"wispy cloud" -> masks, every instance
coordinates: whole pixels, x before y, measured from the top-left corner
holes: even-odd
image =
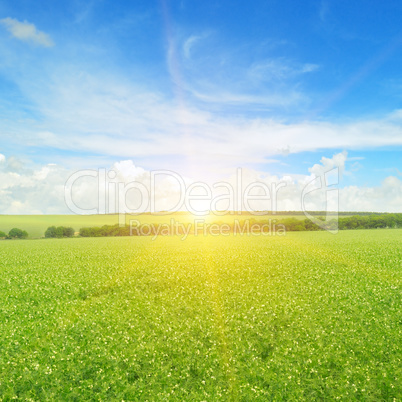
[[[191,93],[198,99],[209,104],[223,104],[227,106],[232,106],[234,105],[243,106],[243,108],[248,108],[252,107],[254,110],[256,106],[261,110],[269,110],[273,108],[286,107],[300,103],[302,100],[307,101],[307,99],[300,93],[296,91],[291,91],[285,94],[279,93],[271,93],[258,95],[252,94],[237,93],[222,91],[218,89],[214,92],[198,92],[197,90],[191,89]]]
[[[308,63],[302,66],[300,70],[301,73],[306,73],[313,72],[319,69],[320,66],[318,64],[314,64]]]
[[[28,82],[22,88],[27,96],[34,100],[40,120],[32,121],[28,124],[23,121],[4,121],[0,123],[0,129],[4,137],[8,135],[8,143],[40,148],[44,147],[73,152],[82,151],[111,158],[127,157],[146,162],[147,167],[163,168],[162,158],[169,159],[174,168],[184,170],[188,168],[184,161],[191,161],[192,168],[201,172],[207,169],[218,171],[236,166],[255,166],[266,163],[266,159],[285,153],[294,153],[324,149],[373,149],[384,146],[402,146],[402,128],[400,122],[394,119],[395,113],[380,119],[338,123],[314,121],[288,123],[275,118],[230,114],[224,115],[209,108],[203,108],[193,103],[178,105],[176,100],[161,94],[153,93],[137,85],[115,79],[102,74],[80,74],[74,71],[68,71],[68,77],[58,71],[46,78],[49,82],[37,87]],[[229,93],[224,100],[247,104],[254,100],[245,98],[233,99]]]
[[[183,46],[183,54],[186,59],[190,59],[192,54],[192,51],[196,44],[202,40],[208,38],[211,34],[211,32],[204,32],[204,33],[197,35],[191,35],[184,41]]]
[[[251,80],[261,82],[270,82],[285,81],[296,77],[302,74],[309,73],[317,70],[320,67],[316,64],[309,63],[300,65],[287,61],[279,59],[271,59],[265,61],[252,64],[247,73]]]
[[[320,4],[319,11],[319,16],[322,23],[326,22],[327,17],[329,13],[329,5],[327,1],[326,0],[322,0]]]
[[[311,73],[319,69],[319,65],[312,63],[302,63],[278,57],[265,57],[256,61],[248,46],[240,46],[226,45],[219,40],[219,34],[207,31],[197,34],[192,34],[183,38],[169,30],[166,56],[168,69],[172,81],[180,90],[180,98],[195,102],[202,101],[201,107],[208,107],[226,109],[242,107],[243,113],[261,111],[287,109],[292,107],[294,112],[311,104],[308,95],[301,90],[299,84],[303,75]],[[265,46],[261,46],[261,51],[266,52]]]
[[[188,59],[191,57],[191,50],[194,45],[201,37],[201,36],[192,35],[184,42],[183,49],[184,56]]]
[[[34,43],[34,44],[46,47],[50,47],[54,46],[54,42],[49,35],[37,29],[35,25],[26,21],[22,22],[12,18],[8,17],[0,20],[0,22],[11,34],[15,38],[24,41]]]

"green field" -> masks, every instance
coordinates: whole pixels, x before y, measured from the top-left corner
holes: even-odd
[[[147,237],[123,238],[78,238],[58,240],[22,240],[0,242],[0,367],[0,400],[120,400],[234,401],[299,400],[345,400],[386,401],[401,400],[401,292],[402,231],[398,230],[342,231],[336,235],[320,232],[289,233],[285,236],[245,236],[215,237],[190,236],[185,242],[176,237],[161,237],[154,241]]]

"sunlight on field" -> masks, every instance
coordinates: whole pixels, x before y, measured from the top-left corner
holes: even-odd
[[[121,238],[80,238],[76,239],[0,242],[0,286],[1,354],[0,395],[6,400],[16,397],[37,400],[89,400],[95,391],[101,400],[255,400],[334,399],[391,400],[401,394],[400,344],[402,235],[400,230],[343,231],[335,236],[321,232],[288,233],[285,237],[232,236],[228,237],[190,236],[185,242],[174,236],[159,238],[153,242],[149,237]]]

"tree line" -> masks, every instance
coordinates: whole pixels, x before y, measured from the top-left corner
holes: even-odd
[[[24,239],[28,237],[28,235],[27,231],[17,228],[12,228],[7,235],[4,231],[0,231],[0,238],[5,239]]]
[[[317,217],[317,223],[312,222],[310,219],[304,219],[290,218],[278,219],[275,224],[276,227],[283,225],[286,231],[308,231],[329,230],[338,228],[340,230],[371,229],[384,228],[402,228],[402,213],[388,213],[384,214],[356,215],[351,216],[339,217],[338,221],[335,219],[330,219],[327,221],[322,217]],[[266,220],[256,220],[252,219],[253,224],[265,225],[270,222]],[[322,222],[318,222],[319,219]]]
[[[344,230],[366,229],[389,228],[402,228],[402,213],[389,213],[385,214],[356,215],[344,217],[339,217],[338,222],[334,219],[329,219],[326,223],[323,217],[316,218],[322,221],[318,225],[309,219],[304,219],[304,220],[293,218],[287,218],[280,220],[279,219],[277,224],[283,224],[287,231],[310,231],[335,229]]]
[[[85,227],[80,229],[79,234],[82,237],[95,237],[126,236],[130,236],[130,226],[125,226],[121,227],[117,224],[115,225],[105,225],[101,227]]]
[[[367,215],[358,213],[358,215],[348,216],[340,216],[337,222],[334,218],[326,222],[323,217],[316,217],[322,221],[317,224],[308,219],[299,219],[292,217],[279,219],[271,218],[268,220],[252,218],[248,220],[248,225],[244,225],[245,221],[239,222],[242,227],[260,227],[262,231],[266,231],[268,226],[270,231],[274,231],[280,228],[289,231],[313,231],[333,229],[346,230],[389,228],[402,228],[402,213],[385,213],[381,214],[375,213]],[[130,226],[125,226],[121,227],[118,224],[114,225],[105,225],[101,227],[85,227],[80,229],[79,236],[84,237],[107,237],[136,235],[136,231],[130,233]],[[70,238],[74,236],[75,232],[72,227],[57,226],[49,226],[45,232],[45,238]],[[13,228],[7,233],[0,231],[0,239],[26,239],[28,236],[28,231],[17,228]],[[234,231],[235,223],[231,222],[215,222],[218,224],[223,224],[228,225]],[[155,234],[151,229],[149,233],[151,235]],[[176,234],[182,234],[180,231]]]
[[[287,231],[315,231],[336,229],[343,230],[369,229],[386,228],[402,228],[402,213],[388,214],[352,215],[354,216],[341,217],[337,220],[331,219],[327,221],[322,217],[316,217],[320,222],[315,223],[308,219],[299,219],[292,217],[279,219],[273,218],[268,220],[251,218],[237,222],[228,222],[218,221],[213,224],[228,226],[230,231],[234,232],[238,228],[246,232],[251,228],[253,230],[270,231],[284,230]],[[156,235],[158,224],[151,225],[144,223],[147,228],[146,231],[136,230],[130,231],[130,226],[109,225],[105,225],[101,227],[85,227],[80,229],[79,234],[82,237],[110,237],[119,236],[142,235],[140,233],[146,233],[145,235]],[[183,227],[177,227],[172,234],[183,234]],[[194,234],[194,228],[189,232]]]
[[[55,226],[51,226],[50,228],[49,226],[45,232],[45,238],[70,238],[74,236],[75,232],[73,228],[71,227],[67,227],[61,226],[57,227]]]

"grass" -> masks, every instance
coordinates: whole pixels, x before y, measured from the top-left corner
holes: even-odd
[[[342,231],[335,236],[324,232],[289,233],[284,237],[272,236],[189,237],[185,242],[176,237],[162,237],[154,241],[147,237],[125,238],[84,238],[57,240],[0,242],[0,367],[0,399],[45,400],[242,400],[362,400],[373,401],[401,399],[401,292],[402,232],[398,230]]]

